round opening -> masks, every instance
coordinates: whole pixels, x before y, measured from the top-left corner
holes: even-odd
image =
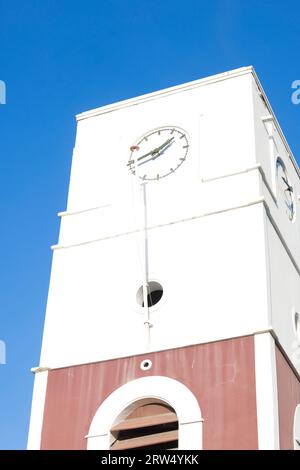
[[[157,304],[161,299],[163,295],[163,288],[160,283],[159,283],[155,281],[150,281],[149,283],[148,281],[147,294],[147,303],[149,308]],[[136,298],[137,298],[137,302],[141,307],[145,307],[144,290],[142,285],[138,290]]]
[[[152,361],[150,359],[146,359],[141,362],[140,367],[143,370],[149,370],[152,366]]]

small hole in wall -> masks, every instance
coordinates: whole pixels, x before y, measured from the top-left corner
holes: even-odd
[[[140,365],[141,370],[145,370],[144,371],[151,369],[152,365],[152,361],[149,359],[145,359],[147,360],[143,360]]]

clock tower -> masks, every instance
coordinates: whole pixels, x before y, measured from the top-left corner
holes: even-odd
[[[300,174],[299,169],[253,68],[246,67],[78,114],[67,210],[59,214],[61,222],[58,244],[53,246],[53,259],[40,364],[33,369],[35,379],[28,447],[32,449],[288,449],[300,447],[300,244]]]

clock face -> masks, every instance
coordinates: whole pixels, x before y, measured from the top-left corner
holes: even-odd
[[[143,180],[151,180],[149,181],[159,180],[174,173],[182,164],[186,159],[189,148],[188,138],[186,134],[182,129],[175,127],[162,127],[157,129],[150,131],[142,136],[130,149],[130,155],[127,165],[131,173]]]
[[[278,195],[283,205],[285,211],[290,221],[294,220],[295,213],[295,209],[293,188],[290,183],[284,162],[282,160],[279,156],[276,162],[276,170],[278,189]]]

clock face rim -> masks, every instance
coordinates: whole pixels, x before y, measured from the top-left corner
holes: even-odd
[[[164,125],[152,129],[145,132],[141,135],[134,141],[134,145],[130,147],[130,153],[127,164],[129,168],[130,173],[136,178],[134,163],[130,163],[134,158],[134,152],[137,147],[144,141],[142,140],[148,139],[152,135],[157,133],[160,131],[164,132],[169,130],[171,136],[171,131],[177,132],[185,139],[186,145],[182,157],[177,157],[177,161],[180,160],[179,164],[166,173],[162,174],[159,174],[154,177],[150,177],[137,175],[137,178],[143,181],[148,182],[159,181],[174,173],[181,166],[184,161],[186,161],[190,145],[188,132],[179,126],[169,125]]]
[[[287,171],[286,166],[283,160],[280,156],[277,156],[276,161],[276,178],[278,187],[277,190],[277,200],[279,195],[279,193],[284,203],[286,211],[285,212],[290,222],[294,223],[296,216],[296,209],[294,196],[293,192],[289,193],[291,194],[291,209],[290,207],[287,203],[286,198],[283,192],[281,182],[279,182],[279,168],[281,168],[284,175],[289,185],[293,188],[290,182],[290,179]]]

